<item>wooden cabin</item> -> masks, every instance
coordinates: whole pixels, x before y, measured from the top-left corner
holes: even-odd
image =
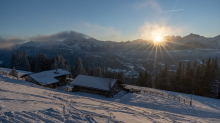
[[[64,85],[66,81],[67,75],[68,75],[71,73],[67,71],[62,69],[56,69],[58,70],[53,70],[45,71],[37,73],[32,74],[25,76],[25,81],[26,81],[36,84],[41,85],[47,87],[54,88],[58,86]]]
[[[98,77],[92,76],[82,75],[78,75],[70,84],[74,85],[73,91],[80,91],[84,92],[93,93],[106,96],[107,97],[112,96],[121,90],[122,88],[121,84],[123,83],[119,81],[119,80],[111,78]]]

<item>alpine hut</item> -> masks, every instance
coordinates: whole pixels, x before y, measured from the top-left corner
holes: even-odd
[[[119,80],[111,78],[98,77],[92,76],[82,75],[78,75],[70,84],[74,85],[73,91],[80,91],[92,93],[103,95],[105,95],[107,97],[112,96],[122,89],[122,85],[121,87],[122,82],[119,81]]]

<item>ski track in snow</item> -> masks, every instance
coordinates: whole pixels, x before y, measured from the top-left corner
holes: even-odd
[[[121,123],[119,122],[143,123],[178,122],[220,122],[220,100],[197,96],[194,96],[193,101],[194,106],[190,106],[172,99],[154,95],[147,94],[134,94],[122,92],[118,94],[113,98],[108,98],[98,95],[80,92],[65,92],[42,87],[27,82],[6,77],[4,75],[0,75],[0,123],[54,123],[106,123]],[[150,90],[173,94],[187,98],[191,97],[189,95],[147,88],[144,88]]]

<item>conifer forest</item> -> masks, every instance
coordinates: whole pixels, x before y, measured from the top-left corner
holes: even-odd
[[[140,86],[153,88],[184,93],[215,98],[219,98],[220,89],[219,85],[220,75],[218,61],[217,57],[212,59],[211,58],[203,59],[202,64],[197,62],[192,63],[188,62],[186,66],[180,62],[178,68],[175,70],[170,70],[166,64],[155,76],[152,76],[148,70],[144,71],[140,71],[138,77],[126,76],[123,72],[119,72],[108,70],[108,68],[103,67],[83,66],[83,61],[79,56],[74,66],[70,66],[69,60],[64,59],[62,55],[53,56],[48,58],[44,53],[40,53],[34,56],[29,56],[24,52],[18,50],[16,54],[13,53],[10,64],[11,68],[19,70],[38,72],[49,70],[58,69],[64,69],[70,72],[74,79],[77,75],[86,75],[93,76],[110,78],[114,78],[119,80],[126,84],[128,84]]]

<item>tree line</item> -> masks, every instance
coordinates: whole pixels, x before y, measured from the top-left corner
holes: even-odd
[[[18,69],[16,70],[21,70],[35,72],[37,72],[35,73],[48,70],[59,69],[65,69],[69,71],[70,69],[70,65],[68,60],[64,59],[62,55],[59,55],[48,58],[44,53],[40,53],[36,55],[34,56],[36,57],[31,56],[27,56],[27,54],[26,53],[19,50],[15,55],[13,52],[12,57],[10,63],[10,67],[13,68]]]
[[[94,67],[90,68],[90,66],[83,67],[82,61],[80,57],[78,57],[77,62],[76,60],[75,66],[70,66],[70,64],[68,60],[64,59],[62,55],[58,55],[51,57],[48,58],[44,53],[40,53],[34,56],[27,56],[27,54],[26,53],[19,50],[15,53],[12,54],[12,57],[10,63],[10,67],[16,70],[20,70],[29,71],[37,73],[43,71],[58,69],[64,69],[70,72],[73,78],[77,77],[79,75],[85,75],[101,77],[112,78],[118,79],[123,82],[128,84],[131,83],[135,83],[135,79],[130,78],[126,76],[125,76],[124,72],[122,72],[112,71],[107,68],[103,67],[104,68],[98,67]]]
[[[203,59],[201,64],[198,64],[196,61],[191,65],[190,61],[186,66],[186,68],[182,62],[179,62],[179,65],[176,71],[170,71],[167,65],[167,63],[164,67],[155,77],[150,76],[148,72],[147,71],[143,74],[144,73],[140,72],[135,85],[149,87],[153,87],[159,89],[178,92],[191,94],[192,93],[196,95],[204,96],[209,97],[216,98],[220,98],[220,73],[219,68],[218,61],[217,57],[212,59],[210,58],[209,57],[206,61]]]

